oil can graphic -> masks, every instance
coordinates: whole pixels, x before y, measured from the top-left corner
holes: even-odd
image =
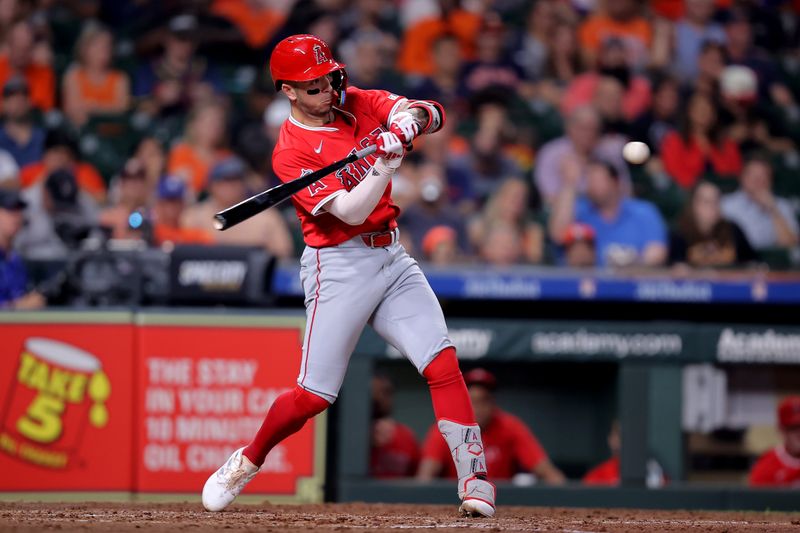
[[[47,468],[60,469],[68,468],[74,461],[87,425],[102,428],[108,423],[109,413],[105,404],[111,393],[111,385],[99,359],[91,353],[61,341],[38,337],[31,337],[26,340],[20,353],[16,372],[12,375],[3,406],[2,427],[0,431],[0,450],[18,459]]]

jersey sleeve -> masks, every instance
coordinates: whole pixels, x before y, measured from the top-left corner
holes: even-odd
[[[319,214],[325,205],[337,196],[346,192],[343,183],[336,177],[335,173],[331,173],[294,194],[293,201],[313,216]],[[313,172],[324,166],[320,161],[296,149],[285,149],[276,152],[273,161],[273,170],[282,182],[288,182]]]
[[[436,461],[444,465],[451,459],[450,451],[443,436],[434,423],[431,427],[426,436],[422,446],[421,457],[422,460],[428,459]]]
[[[774,477],[774,462],[770,460],[772,451],[770,451],[761,456],[751,469],[748,479],[749,486],[769,486],[775,484]]]
[[[370,115],[381,124],[388,127],[391,118],[402,104],[408,102],[407,98],[384,90],[364,90],[354,87],[350,87],[347,92],[347,97],[351,99],[352,105],[359,107],[364,112]]]
[[[513,448],[516,461],[525,471],[529,472],[535,469],[543,460],[547,459],[547,454],[533,433],[526,427],[524,423],[515,417],[511,417],[509,421],[509,427],[513,433],[513,440],[514,444]]]

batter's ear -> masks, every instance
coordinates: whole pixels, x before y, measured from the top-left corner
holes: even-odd
[[[281,86],[281,92],[283,92],[291,102],[295,102],[297,100],[297,96],[294,87],[284,82]]]

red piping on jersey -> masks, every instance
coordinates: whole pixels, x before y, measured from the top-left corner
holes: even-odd
[[[319,280],[321,272],[320,251],[319,247],[316,251],[317,263],[317,269],[316,282],[317,286],[316,291],[314,305],[314,309],[312,313],[311,323],[309,327],[309,333],[306,348],[306,355],[303,373],[303,377],[300,384],[303,385],[307,372],[308,361],[310,353],[310,347],[313,330],[314,321],[318,304],[320,284]]]

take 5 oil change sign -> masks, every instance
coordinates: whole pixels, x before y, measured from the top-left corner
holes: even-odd
[[[43,325],[23,324],[0,324],[0,384],[3,388],[0,400],[0,490],[130,490],[132,486],[132,455],[133,327],[129,325],[83,324]]]

